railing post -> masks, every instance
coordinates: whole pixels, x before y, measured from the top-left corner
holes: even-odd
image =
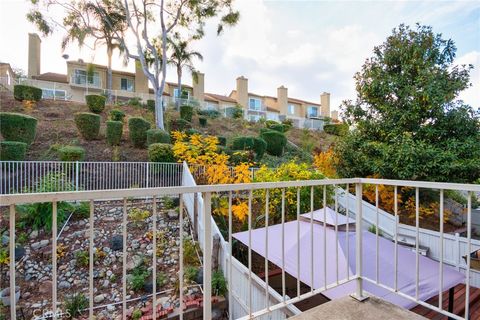
[[[203,263],[203,276],[204,286],[203,299],[204,303],[203,308],[203,319],[211,319],[211,311],[212,307],[211,302],[211,284],[212,262],[212,246],[211,223],[211,192],[207,192],[203,194],[204,204],[203,220],[204,226],[204,232]]]
[[[75,174],[75,190],[78,191],[79,191],[79,161],[76,161]]]
[[[149,168],[150,164],[148,161],[146,164],[146,188],[149,188]]]
[[[362,239],[363,235],[362,228],[362,183],[358,181],[355,185],[356,195],[356,233],[355,237],[356,245],[356,250],[355,254],[356,258],[356,290],[352,297],[360,302],[368,298],[363,294],[362,264]]]

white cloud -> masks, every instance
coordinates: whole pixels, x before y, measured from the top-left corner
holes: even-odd
[[[474,65],[474,69],[470,72],[470,81],[472,84],[472,86],[460,93],[459,98],[460,99],[464,100],[464,102],[472,106],[476,106],[478,109],[480,102],[480,51],[471,51],[460,57],[455,60],[456,65],[470,64]]]

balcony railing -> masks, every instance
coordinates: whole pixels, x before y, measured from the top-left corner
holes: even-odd
[[[364,286],[372,284],[413,303],[422,305],[453,319],[467,319],[469,315],[469,288],[477,274],[472,270],[470,252],[480,244],[472,242],[472,196],[480,191],[480,185],[351,178],[342,179],[200,186],[196,186],[188,168],[184,163],[181,187],[162,187],[133,189],[0,195],[0,208],[8,219],[9,241],[9,288],[20,286],[20,293],[25,293],[24,285],[33,283],[22,278],[25,274],[26,260],[15,261],[18,236],[19,205],[51,204],[51,233],[42,233],[46,238],[39,242],[49,244],[41,255],[30,256],[29,261],[47,256],[50,261],[51,293],[46,302],[40,304],[43,310],[54,310],[53,315],[60,319],[65,304],[61,301],[74,289],[66,287],[58,278],[65,278],[65,265],[70,261],[58,253],[75,249],[73,244],[61,239],[59,233],[65,232],[58,215],[64,203],[89,202],[89,213],[87,223],[83,223],[88,241],[87,271],[77,271],[86,276],[86,281],[76,282],[74,290],[86,292],[88,302],[85,312],[90,319],[107,307],[110,313],[121,314],[125,318],[132,303],[146,312],[145,304],[153,306],[150,310],[153,319],[162,312],[172,312],[171,308],[160,307],[160,289],[155,280],[151,284],[151,294],[134,297],[130,296],[128,267],[136,254],[151,248],[146,260],[154,280],[157,275],[158,236],[166,232],[176,240],[178,259],[171,258],[178,273],[178,295],[173,292],[168,298],[176,312],[186,313],[192,305],[185,281],[184,245],[190,226],[198,237],[203,275],[201,308],[204,319],[212,319],[212,306],[218,299],[212,295],[212,269],[219,268],[228,280],[228,314],[230,319],[248,319],[269,315],[278,320],[299,312],[293,304],[353,281],[353,294],[358,300],[365,297]],[[420,280],[421,268],[427,266],[420,256],[420,196],[420,189],[439,192],[440,198],[439,218],[443,223],[445,212],[443,204],[445,190],[456,190],[466,192],[468,201],[466,211],[467,218],[466,245],[460,254],[466,256],[464,268],[466,289],[465,312],[463,316],[455,315],[441,305],[431,305],[425,302]],[[405,273],[403,261],[399,259],[398,236],[393,241],[394,253],[390,252],[394,281],[384,281],[380,267],[383,251],[379,251],[379,228],[373,236],[377,246],[368,258],[374,270],[365,270],[364,241],[366,236],[362,197],[364,185],[375,186],[377,200],[373,210],[376,226],[380,226],[378,195],[378,188],[383,185],[393,188],[396,200],[399,187],[409,187],[415,191],[415,245],[413,249],[416,259],[415,268],[408,271],[414,280],[405,288],[396,281]],[[98,250],[102,248],[103,232],[120,232],[120,251],[117,255],[119,268],[113,270],[118,283],[119,292],[111,302],[108,294],[100,299],[96,296],[101,289],[97,267],[103,265],[97,259]],[[332,231],[337,240],[341,237],[353,241],[349,249],[347,240],[347,265],[354,266],[344,272],[338,250],[330,249],[328,258],[326,240],[314,238],[313,227],[326,230],[325,222],[321,228],[314,223],[313,212],[320,206],[326,209],[329,204],[334,213]],[[263,269],[253,257],[252,235],[264,227],[260,239],[266,246],[254,249],[272,259],[273,246],[280,246],[283,253],[275,258],[281,271],[281,288],[278,293],[269,286],[269,265],[267,259],[264,266],[265,282],[258,278],[253,270]],[[231,208],[238,202],[247,203],[245,267],[233,254],[233,237],[241,237],[233,232],[239,221]],[[346,199],[347,217],[355,217],[354,226],[339,233],[338,221],[345,218],[340,211],[338,186],[348,190],[354,189],[356,195]],[[442,253],[438,259],[438,288],[436,292],[442,302],[444,275],[449,267],[444,265],[444,230],[441,222],[436,244]],[[300,230],[289,235],[291,239],[287,243],[285,231],[287,223],[296,223],[300,229],[300,202],[308,198],[310,202],[301,228],[306,246],[300,247]],[[165,197],[179,197],[179,215],[168,215],[170,229],[165,229]],[[225,227],[221,233],[212,217],[212,206],[216,203],[225,203]],[[138,222],[131,221],[130,211],[137,207],[149,214],[143,220],[139,231],[131,231]],[[286,296],[286,270],[295,270],[288,273],[297,278],[296,295]],[[9,298],[10,319],[17,319],[17,306],[28,309],[24,301],[18,301],[12,293]],[[151,235],[141,241],[152,246],[139,247],[134,233]],[[297,252],[298,260],[286,262],[287,245],[289,252]],[[394,200],[395,209],[394,230],[398,230],[398,201]],[[220,238],[220,247],[213,257],[214,235]],[[286,210],[288,195],[296,208],[294,212]],[[275,203],[280,210],[275,217],[270,210],[270,203]],[[282,235],[279,239],[270,239],[269,234],[275,230]],[[313,265],[314,257],[323,256],[322,265]],[[28,298],[29,307],[36,302],[36,294]],[[300,281],[309,285],[308,291],[300,290]],[[300,276],[300,264],[307,273]],[[105,230],[109,220],[113,229]],[[327,269],[334,274],[324,275]]]
[[[71,85],[79,86],[87,88],[101,88],[102,86],[102,82],[100,77],[95,75],[91,76],[81,75],[71,75],[70,82]]]

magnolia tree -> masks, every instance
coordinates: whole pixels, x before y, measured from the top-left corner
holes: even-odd
[[[110,26],[109,30],[113,30],[112,40],[119,43],[127,58],[137,60],[155,93],[155,118],[157,127],[164,129],[162,95],[165,84],[169,52],[167,39],[174,34],[187,34],[196,39],[204,37],[204,28],[207,21],[216,17],[218,19],[217,34],[221,33],[225,27],[236,24],[239,18],[239,13],[232,8],[233,0],[109,0],[109,4],[120,10],[125,20],[126,27],[119,30],[115,28],[107,10],[99,10],[95,12],[103,22]],[[44,27],[48,21],[39,9],[55,6],[63,8],[67,15],[74,11],[81,15],[77,21],[86,25],[87,29],[91,22],[78,8],[80,4],[84,6],[86,2],[99,7],[104,1],[97,0],[77,1],[45,0],[43,4],[38,0],[31,0],[34,6],[28,16],[29,20],[36,22],[39,27]]]

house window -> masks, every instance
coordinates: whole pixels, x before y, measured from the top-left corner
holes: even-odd
[[[100,87],[100,80],[99,73],[95,71],[87,75],[87,70],[75,69],[72,78],[72,82],[75,84],[81,85],[85,85],[87,84],[93,86]]]
[[[58,90],[42,88],[42,99],[49,99],[62,100],[66,100],[66,91],[64,90]]]
[[[175,98],[188,99],[190,98],[190,92],[186,90],[182,90],[182,94],[180,97],[179,90],[178,88],[174,88],[174,96]]]
[[[261,111],[261,100],[256,98],[249,98],[249,110],[260,111]]]
[[[294,115],[295,113],[295,105],[291,104],[289,104],[288,107],[288,114],[290,115]]]
[[[307,116],[310,117],[317,117],[318,115],[318,108],[314,106],[308,106],[307,111]]]
[[[132,79],[122,78],[121,79],[121,90],[133,92],[134,90],[134,81]]]

